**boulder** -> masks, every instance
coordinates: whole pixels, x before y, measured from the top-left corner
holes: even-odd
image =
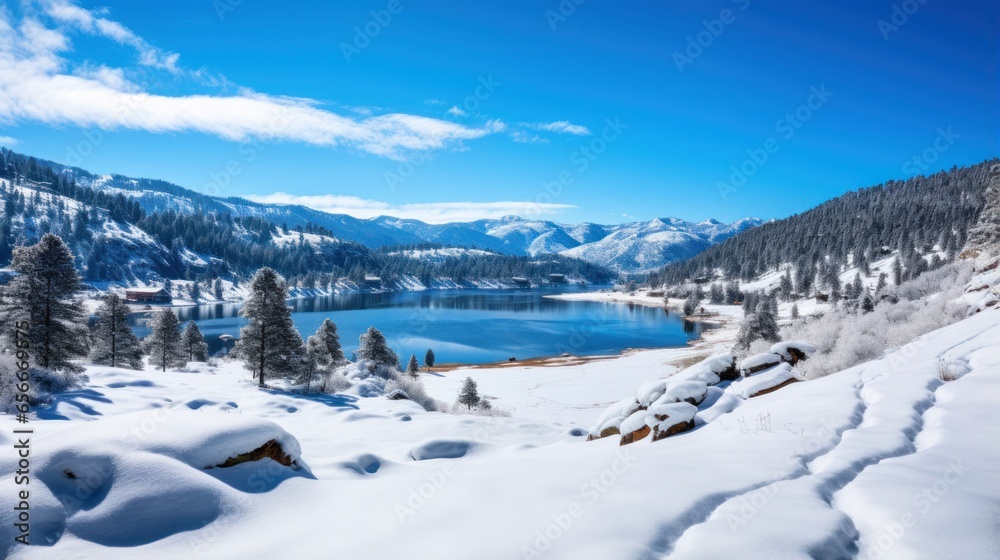
[[[675,422],[672,420],[668,419],[654,427],[652,441],[657,441],[676,434],[692,430],[695,425],[693,420]]]
[[[706,398],[708,387],[703,381],[690,380],[686,381],[678,381],[669,385],[663,395],[649,407],[654,408],[655,406],[680,402],[685,402],[696,406],[702,402]]]
[[[714,355],[683,370],[672,376],[670,380],[694,380],[701,381],[709,385],[714,385],[723,380],[732,380],[739,376],[735,358],[730,353],[721,353]]]
[[[784,361],[781,355],[774,353],[762,353],[744,359],[740,364],[740,372],[741,376],[746,377],[762,371],[764,371],[776,366]]]
[[[646,410],[640,410],[635,412],[623,421],[619,428],[621,436],[620,445],[626,445],[642,439],[651,434],[651,428],[646,421],[648,414]]]
[[[808,358],[808,356],[817,351],[816,347],[809,343],[797,341],[783,341],[775,344],[770,348],[771,352],[779,355],[785,361],[793,365]]]
[[[647,424],[651,424],[653,429],[653,442],[664,438],[693,429],[694,425],[694,420],[697,410],[695,406],[685,402],[665,404],[652,408],[648,411]]]
[[[741,379],[732,383],[727,390],[744,399],[748,399],[775,391],[783,387],[801,380],[797,371],[787,363],[780,363],[778,365],[749,377]]]
[[[594,430],[592,430],[588,436],[587,441],[590,441],[620,434],[620,425],[626,418],[619,416],[606,421],[602,426]]]

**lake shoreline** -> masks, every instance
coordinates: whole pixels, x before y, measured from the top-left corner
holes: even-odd
[[[661,352],[669,354],[664,364],[685,367],[716,352],[728,351],[734,342],[743,315],[741,305],[704,305],[707,314],[684,319],[703,326],[700,335],[683,346],[652,348],[628,348],[617,354],[609,355],[579,356],[569,354],[528,358],[523,360],[503,361],[479,364],[448,363],[436,365],[429,373],[445,374],[463,370],[498,370],[514,368],[546,368],[572,366],[617,360],[640,353]],[[544,298],[568,301],[585,301],[662,308],[676,314],[683,306],[683,299],[667,299],[657,296],[648,296],[646,292],[626,293],[622,292],[600,291],[545,295]]]

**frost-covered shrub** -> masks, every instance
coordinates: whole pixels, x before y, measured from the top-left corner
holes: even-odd
[[[422,382],[416,379],[399,375],[396,379],[392,379],[387,382],[384,391],[386,395],[396,390],[401,390],[412,400],[428,411],[447,410],[447,404],[437,400],[427,394]]]
[[[81,382],[86,381],[86,376],[82,376],[69,371],[61,371],[55,372],[37,368],[32,368],[29,372],[29,402],[33,407],[51,400],[52,396],[78,386]],[[0,354],[0,413],[6,413],[10,414],[15,412],[16,395],[20,393],[16,387],[19,383],[17,361],[13,355],[7,352]]]
[[[968,307],[953,301],[963,293],[971,275],[971,266],[967,263],[954,263],[922,275],[891,290],[898,301],[885,300],[877,304],[872,312],[861,314],[843,309],[833,310],[820,317],[811,317],[784,327],[781,338],[788,340],[809,340],[819,350],[797,366],[807,378],[821,377],[882,356],[901,347],[922,335],[955,322],[969,314]]]
[[[342,373],[336,372],[332,372],[322,376],[319,381],[317,390],[322,393],[331,394],[345,391],[352,387],[351,383]]]

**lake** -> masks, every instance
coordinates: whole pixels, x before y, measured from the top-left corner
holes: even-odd
[[[434,349],[438,364],[449,363],[481,364],[516,358],[520,360],[568,353],[580,356],[617,354],[629,348],[681,347],[700,334],[700,325],[685,322],[676,314],[667,314],[663,309],[619,304],[556,300],[542,296],[578,290],[568,286],[559,288],[496,290],[434,290],[392,293],[359,293],[291,300],[294,322],[304,339],[313,333],[327,316],[337,325],[346,356],[357,349],[359,336],[370,326],[375,326],[384,334],[404,365],[411,354],[415,354],[422,365],[427,348]],[[193,319],[202,331],[213,353],[226,346],[221,335],[237,336],[246,321],[238,316],[241,304],[211,304],[176,309],[182,324]],[[137,313],[131,317],[137,335],[144,336],[149,333],[145,325],[146,313]]]

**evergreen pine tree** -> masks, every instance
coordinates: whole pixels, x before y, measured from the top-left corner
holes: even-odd
[[[893,281],[896,286],[900,285],[903,281],[903,271],[901,259],[898,255],[894,260],[892,269],[893,277]]]
[[[861,300],[860,309],[862,313],[866,313],[874,311],[875,305],[874,301],[871,295],[866,292]]]
[[[82,307],[73,297],[81,289],[80,279],[74,267],[73,256],[60,237],[46,233],[36,245],[15,248],[10,266],[18,274],[3,290],[2,320],[10,332],[18,323],[27,322],[31,361],[40,368],[78,372],[82,368],[69,360],[85,356],[88,351],[89,333]]]
[[[186,325],[182,333],[182,341],[188,361],[194,361],[203,362],[208,360],[208,346],[200,330],[194,321],[189,321]]]
[[[713,283],[711,287],[709,293],[709,299],[710,303],[717,305],[722,304],[725,300],[725,293],[721,284],[717,283]]]
[[[132,330],[127,320],[129,309],[117,294],[111,294],[97,310],[97,319],[91,334],[92,336],[90,361],[95,364],[139,370],[143,368],[142,358],[143,354],[141,343]]]
[[[473,406],[479,405],[480,400],[478,393],[477,385],[471,377],[467,377],[464,381],[458,398],[459,403],[467,406],[470,411]]]
[[[685,316],[692,316],[698,311],[698,307],[700,302],[697,292],[692,292],[685,301],[683,305],[683,312]]]
[[[410,359],[409,359],[406,372],[413,377],[418,377],[419,365],[417,359],[415,355],[411,355]]]
[[[425,355],[424,361],[424,365],[429,369],[433,367],[435,362],[435,355],[432,349],[428,349]]]
[[[800,318],[800,314],[799,309],[797,303],[796,303],[792,305],[791,312],[791,318],[794,319],[798,319]]]
[[[370,327],[365,333],[361,335],[359,347],[357,354],[358,358],[366,360],[370,362],[369,366],[372,371],[379,366],[388,366],[397,370],[399,369],[399,360],[395,352],[390,349],[386,340],[382,333],[374,327]]]
[[[313,344],[318,349],[311,351],[315,354],[322,357],[318,363],[323,367],[337,367],[343,365],[346,361],[339,339],[339,336],[336,325],[327,317],[321,324],[313,336],[309,337]],[[324,346],[323,352],[319,352],[318,345]]]
[[[793,292],[793,285],[791,273],[790,269],[786,269],[785,274],[781,277],[780,284],[782,298],[787,301],[790,300]]]
[[[766,305],[762,304],[758,305],[757,320],[757,338],[765,340],[769,342],[776,342],[780,340],[779,332],[779,328],[777,324],[776,302],[772,299],[773,304]]]
[[[235,352],[244,360],[244,367],[253,372],[258,379],[259,386],[264,387],[267,377],[282,375],[297,377],[304,363],[305,350],[303,342],[291,319],[291,313],[286,303],[287,289],[283,279],[272,269],[265,267],[257,271],[250,285],[251,293],[240,313],[249,323],[241,329]]]
[[[218,278],[214,280],[213,289],[213,294],[215,299],[221,301],[224,295],[222,281]]]
[[[201,299],[202,296],[200,287],[198,281],[193,281],[191,285],[190,292],[190,296],[192,301],[197,302]]]
[[[883,271],[879,276],[878,281],[875,292],[877,294],[883,291],[888,285],[887,280],[887,274]]]
[[[164,308],[155,314],[150,324],[151,332],[144,340],[145,350],[149,356],[149,363],[156,366],[164,372],[169,368],[184,367],[187,363],[187,357],[179,329],[179,321],[177,316],[171,308]]]

